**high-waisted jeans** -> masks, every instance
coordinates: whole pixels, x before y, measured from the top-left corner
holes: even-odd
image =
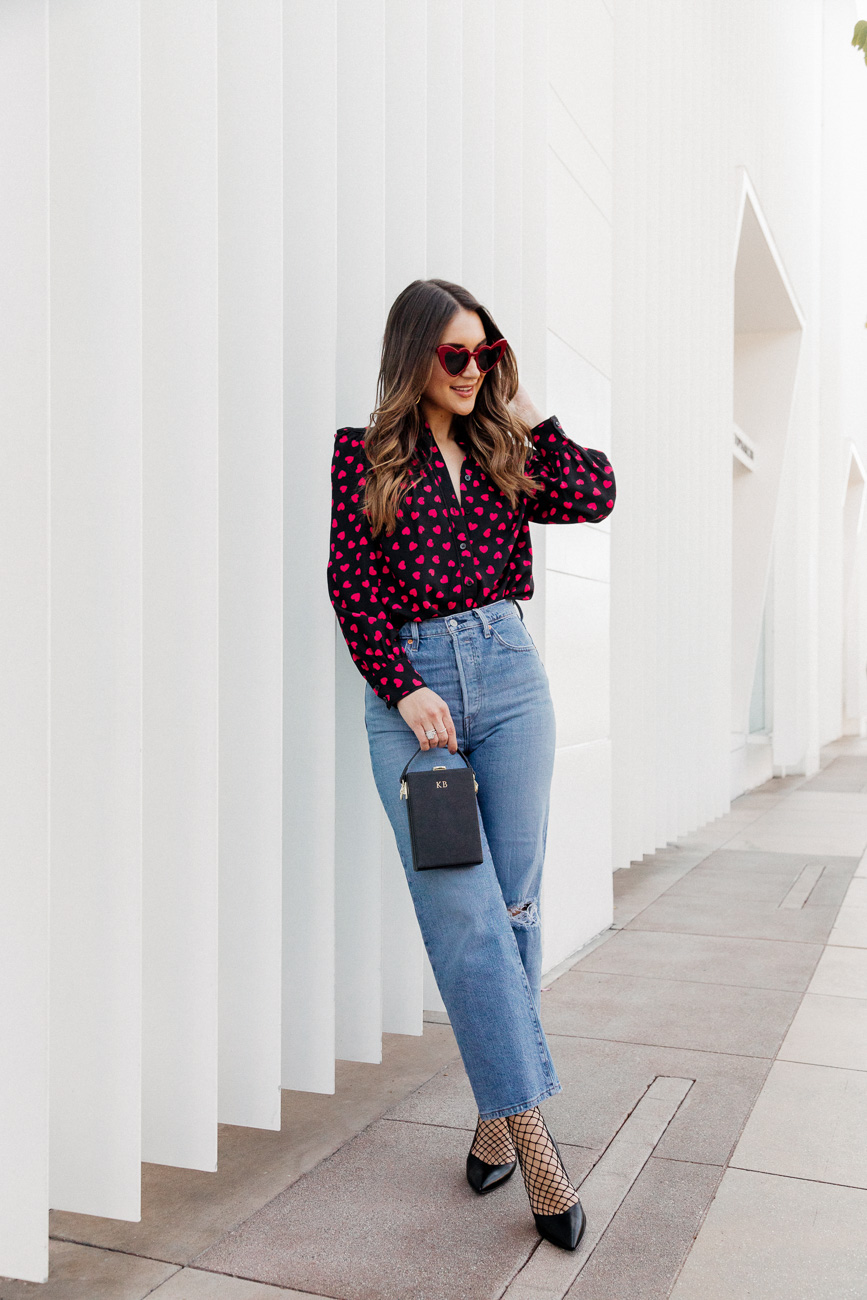
[[[518,1113],[561,1091],[541,1022],[541,947],[539,893],[544,859],[555,748],[555,719],[546,670],[515,601],[502,599],[488,605],[419,622],[408,621],[399,628],[400,643],[426,683],[448,703],[459,745],[472,763],[477,778],[483,863],[467,868],[413,869],[406,801],[400,799],[400,772],[418,748],[417,738],[396,707],[390,710],[368,684],[365,690],[365,718],[375,783],[395,833],[422,936],[482,1119]],[[441,746],[418,752],[409,770],[464,766],[462,757]]]

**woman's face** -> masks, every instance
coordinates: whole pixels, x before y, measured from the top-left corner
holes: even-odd
[[[450,376],[440,363],[438,356],[434,353],[428,382],[422,394],[420,405],[426,416],[440,411],[460,415],[467,415],[472,411],[484,376],[479,370],[475,358],[471,359],[465,371],[457,376]],[[439,344],[448,344],[458,347],[466,347],[472,352],[485,343],[485,331],[479,313],[460,308],[448,323],[439,340]]]

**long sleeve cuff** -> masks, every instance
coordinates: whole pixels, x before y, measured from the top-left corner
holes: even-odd
[[[354,663],[373,691],[392,709],[405,695],[426,685],[399,642],[393,626],[382,611],[374,617],[341,608],[337,602],[335,591],[333,601],[341,630]]]
[[[555,414],[531,429],[532,449],[526,461],[525,472],[540,484],[540,489],[528,502],[528,518],[539,523],[571,523],[580,521],[599,522],[613,511],[616,493],[614,474],[605,452],[576,444],[564,432]]]

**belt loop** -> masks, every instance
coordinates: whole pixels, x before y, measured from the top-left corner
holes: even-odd
[[[413,651],[418,650],[419,642],[419,625],[417,621],[412,621]]]
[[[490,638],[491,632],[489,621],[483,609],[475,606],[473,612],[479,617],[484,629],[484,634],[486,638]]]

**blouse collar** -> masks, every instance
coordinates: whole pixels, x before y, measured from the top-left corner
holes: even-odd
[[[418,439],[419,444],[428,455],[436,445],[428,421],[424,420],[423,426]],[[453,431],[454,440],[460,445],[465,452],[469,452],[470,445],[468,436],[464,427],[456,425]]]

